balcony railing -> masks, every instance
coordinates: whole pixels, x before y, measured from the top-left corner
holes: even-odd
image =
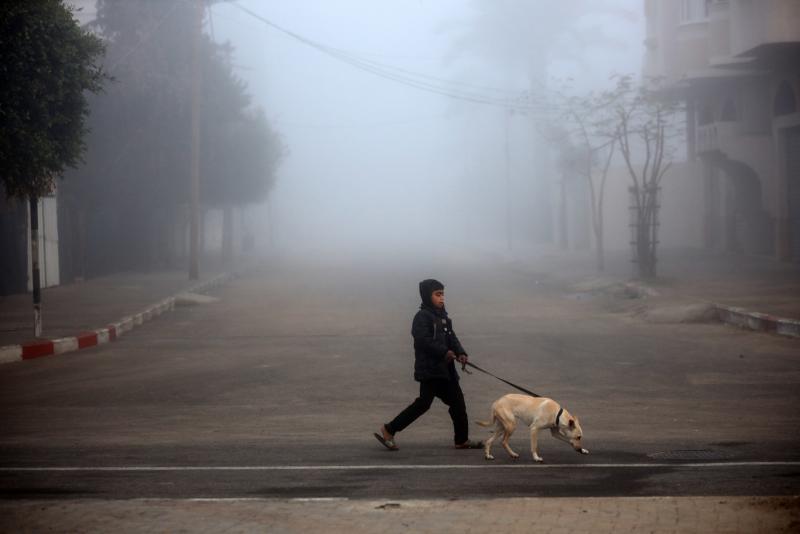
[[[737,122],[715,122],[706,125],[698,126],[696,132],[696,152],[700,154],[715,151],[724,151],[726,143],[734,136]]]

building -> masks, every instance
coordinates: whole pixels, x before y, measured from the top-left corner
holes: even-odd
[[[645,0],[647,31],[644,71],[646,76],[663,78],[672,92],[685,100],[687,111],[686,137],[688,164],[685,168],[702,187],[702,233],[704,247],[713,250],[770,255],[784,261],[800,261],[800,0]]]

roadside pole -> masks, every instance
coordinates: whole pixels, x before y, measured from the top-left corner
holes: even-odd
[[[191,143],[190,164],[190,209],[189,280],[197,280],[199,276],[199,186],[200,179],[199,175],[200,129],[199,117],[200,109],[200,98],[201,70],[200,53],[204,7],[202,0],[195,0],[195,25],[193,38],[192,57]]]
[[[34,196],[30,196],[29,199],[31,252],[32,284],[33,307],[34,313],[34,336],[38,338],[42,332],[41,309],[40,270],[39,261],[39,239],[38,232],[39,228],[38,219],[38,198]]]
[[[505,168],[506,190],[506,227],[507,249],[510,253],[513,249],[512,224],[511,176],[510,159],[510,124],[513,111],[512,107],[504,110],[505,120]]]

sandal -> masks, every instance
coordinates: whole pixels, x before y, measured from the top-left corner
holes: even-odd
[[[455,449],[481,449],[484,447],[484,443],[481,441],[468,440],[463,443],[454,445]]]
[[[391,451],[395,451],[399,450],[399,449],[394,442],[392,438],[387,439],[383,437],[383,435],[379,433],[373,433],[374,437],[384,446]]]

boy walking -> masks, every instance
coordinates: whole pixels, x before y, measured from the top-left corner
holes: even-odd
[[[459,378],[454,362],[467,363],[468,356],[453,330],[452,323],[445,309],[444,285],[435,279],[425,279],[418,284],[422,303],[412,323],[415,356],[414,379],[420,383],[420,396],[392,420],[381,427],[380,432],[373,435],[390,450],[399,450],[394,441],[394,435],[404,429],[429,409],[436,396],[449,407],[449,413],[453,423],[455,449],[470,449],[481,448],[484,444],[468,439],[468,421],[463,394],[459,385]]]

